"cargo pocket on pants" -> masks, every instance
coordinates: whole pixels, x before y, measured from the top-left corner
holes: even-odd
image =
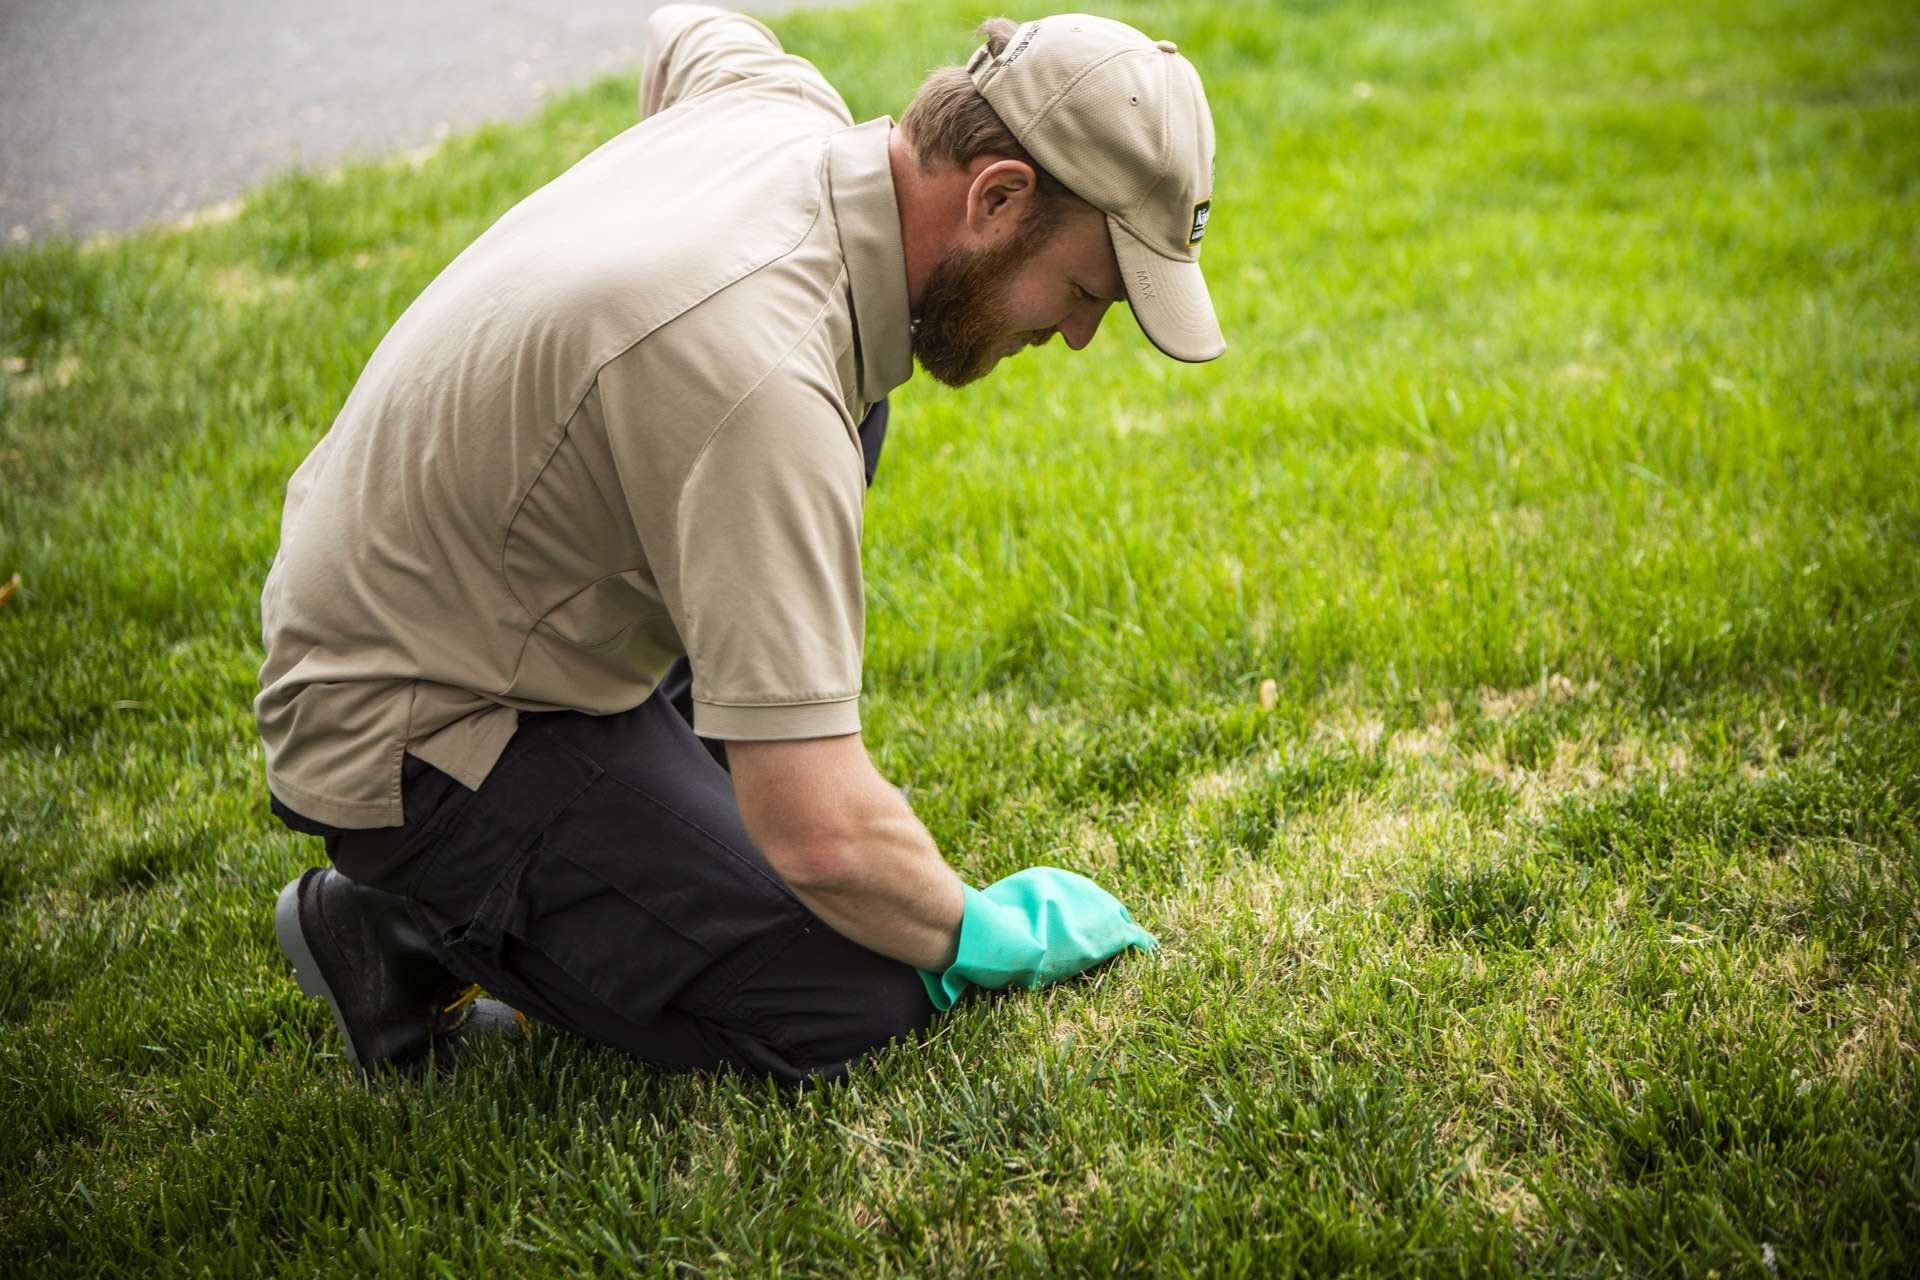
[[[602,777],[548,826],[517,880],[517,893],[500,918],[507,937],[534,949],[607,1009],[628,1021],[643,1022],[669,1010],[724,1017],[732,1014],[732,990],[810,921],[810,916],[746,844],[744,831],[715,832],[612,777]],[[730,846],[729,838],[739,841],[746,853]]]
[[[424,860],[408,891],[417,919],[439,943],[443,961],[452,972],[531,1016],[566,1024],[556,1008],[515,975],[510,946],[524,914],[524,882],[548,826],[592,787],[603,771],[593,761],[560,747],[544,729],[524,725],[483,785]]]

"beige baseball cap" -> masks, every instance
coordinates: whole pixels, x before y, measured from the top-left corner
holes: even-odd
[[[1198,73],[1170,40],[1155,41],[1124,23],[1085,14],[1061,14],[1021,24],[996,60],[983,44],[968,61],[967,71],[975,86],[1031,156],[1077,195],[1105,213],[1132,310],[1147,337],[1167,355],[1189,363],[1213,360],[1226,346],[1197,260],[1209,218],[1215,145],[1211,116]]]

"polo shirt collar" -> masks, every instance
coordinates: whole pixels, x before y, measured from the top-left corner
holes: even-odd
[[[829,140],[830,193],[851,288],[859,356],[860,398],[870,404],[878,401],[912,376],[911,323],[902,232],[887,148],[893,121],[885,116],[835,133]]]

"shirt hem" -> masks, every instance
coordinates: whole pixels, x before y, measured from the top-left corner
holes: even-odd
[[[266,771],[267,789],[284,805],[304,818],[327,826],[345,829],[366,829],[404,825],[404,806],[399,798],[377,801],[355,801],[321,795],[293,783],[269,765]]]
[[[407,752],[453,778],[469,790],[477,791],[498,761],[517,730],[518,712],[512,707],[497,704],[452,722],[434,733],[407,745]]]

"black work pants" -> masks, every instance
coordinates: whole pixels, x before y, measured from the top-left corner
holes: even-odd
[[[404,773],[405,823],[401,828],[359,831],[322,828],[274,804],[291,826],[325,836],[329,857],[348,878],[403,896],[446,967],[531,1016],[669,1068],[739,1068],[789,1081],[838,1076],[859,1055],[924,1029],[934,1012],[916,971],[839,936],[797,900],[754,846],[742,824],[721,748],[695,737],[690,724],[690,673],[683,661],[642,705],[609,717],[570,712],[523,714],[516,734],[480,788],[471,792],[419,759],[407,757]],[[870,482],[886,423],[884,402],[861,426]]]

